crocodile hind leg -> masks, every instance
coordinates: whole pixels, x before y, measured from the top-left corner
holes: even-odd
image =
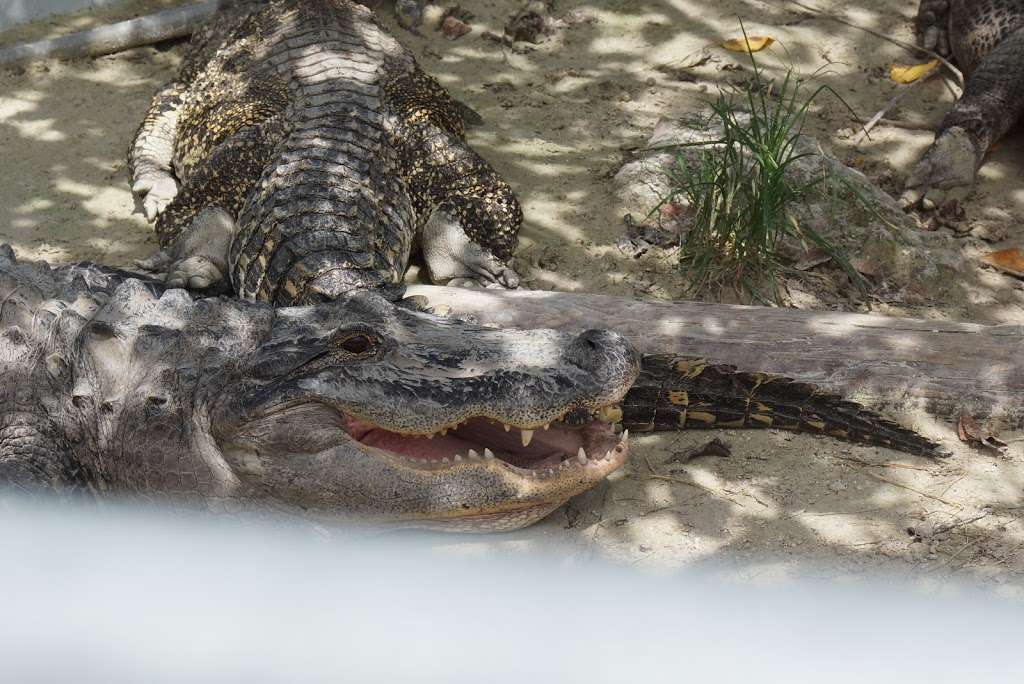
[[[941,122],[934,142],[917,163],[908,178],[900,203],[907,208],[920,202],[922,208],[931,209],[950,199],[962,198],[970,189],[985,155],[994,143],[1003,137],[1024,114],[1024,26],[1005,34],[979,61],[968,77],[963,95]],[[962,62],[978,55],[979,47],[964,40],[964,45],[953,47],[956,53],[964,52]]]
[[[515,288],[520,278],[507,264],[515,247],[522,220],[522,211],[510,187],[488,163],[469,147],[464,138],[465,122],[478,123],[480,118],[467,107],[453,99],[437,81],[417,69],[387,84],[387,98],[399,117],[396,141],[414,209],[421,220],[420,242],[431,280],[443,284]]]
[[[226,282],[229,249],[235,232],[235,219],[250,191],[257,181],[272,151],[272,141],[278,137],[280,123],[276,118],[261,124],[241,129],[219,144],[209,160],[196,168],[175,198],[157,220],[156,229],[162,248],[155,256],[138,264],[144,269],[166,271],[167,286],[206,289]]]
[[[826,393],[813,385],[763,373],[742,372],[731,366],[708,364],[704,359],[666,355],[646,355],[642,358],[640,375],[621,403],[623,427],[635,431],[670,431],[700,428],[775,428],[823,435],[858,443],[878,445],[925,456],[945,456],[945,451],[937,444],[857,404]]]

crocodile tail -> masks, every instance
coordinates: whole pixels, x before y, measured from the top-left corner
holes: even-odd
[[[698,428],[774,428],[825,435],[851,442],[883,446],[909,453],[933,457],[949,455],[940,445],[855,403],[825,392],[817,386],[770,374],[738,371],[734,366],[709,364],[705,359],[665,354],[643,356],[640,376],[621,403],[623,427],[633,431],[670,431]]]

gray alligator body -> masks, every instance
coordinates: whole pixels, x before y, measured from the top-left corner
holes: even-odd
[[[518,278],[505,265],[515,246],[523,214],[509,186],[464,141],[464,120],[476,116],[418,68],[412,54],[379,26],[368,9],[348,0],[223,0],[214,16],[197,31],[176,79],[157,94],[129,153],[134,190],[142,196],[146,215],[154,219],[163,253],[149,265],[169,269],[168,284],[206,287],[226,276],[239,296],[284,305],[329,300],[351,290],[375,288],[399,281],[416,246],[422,249],[431,277],[438,282],[469,280],[515,287]]]
[[[941,122],[934,142],[910,174],[902,201],[907,206],[922,202],[927,209],[936,206],[947,198],[962,195],[972,184],[986,152],[1019,121],[1024,111],[1024,0],[922,0],[918,10],[917,33],[920,44],[952,58],[967,77],[963,95]]]
[[[638,373],[638,356],[622,336],[598,330],[575,335],[544,331],[494,330],[451,321],[394,306],[375,293],[361,291],[318,306],[284,308],[223,298],[194,299],[185,292],[87,263],[53,269],[41,263],[18,263],[8,247],[0,247],[0,452],[0,482],[23,488],[187,501],[216,510],[268,507],[312,517],[347,517],[498,531],[529,525],[619,467],[626,458],[626,438],[595,417],[622,398]]]

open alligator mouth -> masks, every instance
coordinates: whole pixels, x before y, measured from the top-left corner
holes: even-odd
[[[625,460],[628,453],[628,430],[620,433],[615,423],[622,415],[617,406],[609,405],[592,412],[581,409],[572,410],[550,423],[533,428],[515,426],[483,416],[471,417],[455,425],[427,434],[403,434],[348,416],[346,427],[350,437],[365,447],[370,447],[422,468],[441,469],[468,462],[489,462],[503,464],[518,475],[544,479],[582,470],[590,471],[597,476],[602,476],[618,468]]]

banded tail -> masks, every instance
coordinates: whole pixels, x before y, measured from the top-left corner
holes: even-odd
[[[672,431],[698,428],[774,428],[824,435],[852,442],[883,446],[913,454],[935,457],[948,455],[948,451],[936,443],[855,403],[825,392],[815,385],[764,373],[738,371],[734,366],[709,364],[705,359],[665,354],[643,356],[640,375],[621,403],[623,427],[633,431]]]

